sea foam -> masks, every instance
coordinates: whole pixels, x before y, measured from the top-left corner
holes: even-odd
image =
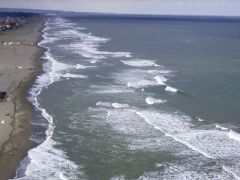
[[[233,139],[237,141],[240,141],[240,134],[232,130],[231,130],[228,132],[228,136]]]
[[[157,99],[156,99],[152,97],[148,97],[145,99],[147,104],[151,105],[156,104],[165,103],[166,101],[167,100]]]
[[[179,92],[179,90],[170,86],[166,86],[165,89],[165,91],[173,92],[174,93]]]
[[[43,65],[44,73],[37,77],[35,84],[31,89],[29,99],[33,104],[35,108],[41,112],[43,117],[48,121],[48,127],[46,131],[46,140],[42,143],[28,152],[28,156],[21,162],[19,167],[18,167],[15,179],[49,179],[50,176],[53,179],[58,179],[73,178],[82,177],[84,180],[84,176],[82,172],[80,167],[73,162],[68,159],[64,151],[59,149],[55,148],[56,142],[52,138],[53,133],[55,126],[53,121],[53,117],[40,105],[38,101],[38,97],[41,93],[42,89],[57,81],[64,76],[64,71],[71,67],[66,64],[61,63],[56,60],[53,56],[49,47],[44,45],[47,41],[49,43],[53,41],[44,40],[38,44],[47,50],[43,58],[47,60]],[[49,21],[55,21],[50,19],[50,20],[46,23],[50,25],[45,28],[49,29],[51,24]],[[46,29],[42,31],[46,34]],[[47,38],[47,36],[43,36],[43,38]],[[21,171],[25,171],[24,173]]]
[[[118,109],[127,108],[130,106],[127,104],[123,104],[115,102],[114,103],[108,102],[107,102],[100,101],[96,103],[96,106],[109,107]]]
[[[130,57],[131,55],[131,53],[127,52],[115,52],[101,51],[97,48],[103,43],[105,43],[110,40],[109,39],[102,37],[95,36],[91,34],[86,33],[82,31],[74,29],[75,30],[64,30],[59,32],[59,36],[65,38],[75,39],[79,39],[79,42],[73,42],[69,44],[65,45],[61,45],[59,46],[64,48],[80,55],[83,57],[90,59],[94,62],[93,60],[103,59],[109,57],[117,58],[120,57]]]
[[[121,60],[122,63],[126,65],[138,67],[142,67],[157,66],[161,66],[155,63],[155,62],[151,60],[137,59],[135,60],[126,60],[128,61],[124,60]]]
[[[119,109],[124,108],[128,108],[130,106],[127,104],[113,103],[112,102],[112,107]]]
[[[189,117],[185,116],[171,114],[161,113],[153,111],[144,111],[137,111],[136,114],[143,118],[147,123],[151,125],[156,129],[162,132],[167,136],[171,137],[176,141],[185,145],[193,150],[198,152],[208,158],[216,160],[216,161],[221,160],[222,166],[223,169],[227,169],[234,177],[240,178],[239,167],[240,160],[235,158],[240,156],[240,141],[239,134],[235,132],[231,131],[229,132],[220,130],[210,129],[195,129],[193,126]]]

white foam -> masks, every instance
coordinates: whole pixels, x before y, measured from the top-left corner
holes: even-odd
[[[236,180],[240,180],[240,176],[234,172],[231,168],[226,166],[222,166],[223,169],[227,172],[233,175],[233,176]]]
[[[88,66],[80,65],[82,64],[77,64],[76,67],[76,69],[84,69],[88,68]]]
[[[55,57],[50,53],[50,49],[48,49],[45,53],[45,54],[43,58],[49,61],[47,63],[45,66],[47,66],[44,68],[49,70],[47,70],[49,74],[49,78],[51,82],[52,83],[61,79],[61,77],[63,77],[66,71],[73,68],[74,66],[68,64],[62,63],[57,61]]]
[[[50,52],[50,48],[44,45],[44,40],[38,44],[48,50],[45,53],[45,57],[42,57],[48,60],[48,61],[42,65],[45,73],[37,77],[36,82],[31,89],[30,92],[29,100],[33,103],[34,107],[40,111],[45,119],[48,121],[48,127],[46,131],[46,139],[43,143],[32,149],[28,151],[28,156],[21,162],[25,162],[28,157],[30,160],[30,162],[26,168],[25,175],[24,177],[18,177],[18,173],[16,178],[23,179],[67,179],[71,178],[76,179],[78,177],[82,177],[84,176],[80,170],[80,166],[76,165],[74,162],[70,161],[64,151],[56,148],[55,145],[57,144],[52,138],[55,126],[53,121],[53,117],[42,107],[40,105],[38,101],[38,97],[41,93],[42,89],[57,81],[62,74],[61,72],[67,69],[68,65],[57,62],[53,57]],[[25,163],[21,163],[18,169],[24,169],[23,164]]]
[[[96,68],[96,66],[87,66],[79,64],[77,64],[75,68],[78,69],[85,69],[92,68]]]
[[[78,54],[86,58],[98,60],[96,59],[103,59],[107,57],[129,57],[131,56],[129,52],[112,52],[102,51],[98,50],[98,48],[101,44],[106,42],[110,40],[109,39],[92,35],[92,34],[85,33],[81,31],[75,29],[71,30],[66,30],[60,31],[60,33],[59,35],[66,38],[72,38],[81,40],[78,42],[76,42],[69,44],[59,46],[62,47],[73,52]]]
[[[147,104],[151,105],[156,104],[165,103],[166,101],[167,100],[157,99],[156,99],[152,97],[148,97],[145,99]]]
[[[221,131],[213,129],[196,129],[192,126],[190,118],[186,116],[180,115],[169,114],[152,111],[139,111],[135,113],[145,120],[148,124],[152,125],[155,129],[159,130],[176,141],[181,143],[185,145],[191,149],[198,152],[208,158],[216,160],[221,160],[222,168],[224,167],[231,170],[231,174],[235,177],[240,177],[240,165],[239,167],[240,161],[240,137],[238,133],[231,131],[230,132],[226,131]]]
[[[142,67],[157,66],[161,66],[155,63],[155,62],[151,60],[137,59],[135,60],[126,60],[128,61],[124,60],[121,60],[122,63],[129,66]]]
[[[69,73],[65,73],[67,74],[63,74],[62,77],[69,78],[76,78],[85,79],[89,76],[76,74]]]
[[[179,91],[177,89],[170,86],[166,86],[165,89],[165,91],[174,92],[175,93]]]
[[[74,38],[74,39],[78,38],[83,42],[87,44],[87,43],[91,45],[92,45],[93,41],[95,43],[99,42],[97,43],[104,43],[110,40],[108,39],[103,37],[93,36],[95,35],[90,35],[81,31],[79,30],[81,29],[77,29],[73,28],[75,29],[68,29],[57,32],[59,33],[57,34],[63,37]]]
[[[41,42],[43,44],[52,43],[60,39],[56,37],[53,37],[49,34],[46,32],[41,36],[44,38]]]
[[[185,162],[185,161],[180,164],[172,163],[158,164],[155,166],[157,170],[148,172],[144,172],[142,176],[141,176],[136,180],[159,180],[157,179],[166,180],[216,180],[223,180],[234,179],[234,176],[223,170],[219,170],[219,166],[218,165],[214,165],[213,169],[209,170],[203,170],[202,165],[206,169],[207,164],[201,164],[201,162],[200,162],[196,164],[189,162]]]
[[[130,89],[120,86],[109,86],[111,85],[105,86],[97,86],[93,85],[95,86],[91,86],[91,91],[96,92],[94,93],[105,94],[109,94],[124,93],[130,93],[135,91],[131,89]],[[101,78],[103,78],[102,76]]]
[[[90,62],[91,64],[95,64],[99,61],[97,60],[91,60]]]
[[[148,123],[154,127],[156,129],[161,131],[167,136],[171,137],[177,141],[182,143],[194,150],[199,152],[205,156],[209,158],[213,158],[212,156],[201,150],[195,147],[186,141],[183,140],[177,137],[174,131],[176,131],[176,127],[176,126],[181,127],[183,128],[181,129],[180,129],[178,133],[184,133],[190,126],[190,124],[180,120],[174,116],[167,114],[154,114],[161,117],[163,126],[158,126],[154,123],[147,117],[153,117],[153,114],[149,114],[149,112],[141,113],[143,112],[136,112],[136,114],[143,118]],[[169,121],[170,119],[175,121],[176,122]],[[169,128],[173,128],[174,129],[170,130],[169,130]],[[147,114],[149,115],[146,115]],[[168,122],[165,122],[166,121]]]
[[[155,76],[154,78],[157,82],[159,85],[166,85],[166,83],[167,79],[163,76]]]
[[[108,107],[112,107],[112,103],[108,102],[107,102],[100,101],[96,103],[96,106]]]
[[[99,44],[100,46],[101,41],[97,41],[96,39],[91,39],[85,41],[76,43],[72,43],[68,45],[64,45],[60,46],[63,47],[66,49],[73,51],[73,52],[78,54],[86,58],[93,59],[103,59],[109,57],[126,57],[130,56],[130,53],[126,52],[112,52],[102,51],[98,50]]]
[[[122,176],[115,176],[110,178],[110,180],[125,180],[126,179],[124,175],[120,175]]]
[[[161,69],[163,70],[148,70],[147,73],[155,75],[160,74],[168,74],[172,72],[173,71],[167,70]]]
[[[197,117],[197,120],[200,122],[206,121],[202,119],[201,118]]]
[[[133,88],[142,88],[150,86],[154,86],[158,85],[155,81],[147,80],[137,80],[139,81],[134,81],[136,82],[132,81],[127,83],[127,86]]]
[[[140,89],[150,86],[165,86],[167,79],[164,75],[160,75],[154,76],[151,74],[147,73],[147,70],[141,69],[132,69],[128,70],[124,70],[123,72],[114,74],[114,79],[116,82],[117,83],[125,84],[129,87],[134,88],[142,88]]]
[[[233,139],[237,141],[240,141],[240,134],[232,130],[231,130],[228,132],[228,136]]]
[[[127,104],[113,103],[112,102],[112,107],[115,108],[119,109],[124,108],[128,108],[130,106]]]
[[[96,103],[96,106],[106,107],[111,108],[121,109],[123,108],[127,108],[130,106],[127,104],[123,104],[115,102],[114,103],[108,102],[100,101]]]
[[[223,131],[228,131],[228,128],[221,126],[217,124],[215,126],[217,127],[215,128]]]

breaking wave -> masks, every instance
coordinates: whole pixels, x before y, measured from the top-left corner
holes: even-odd
[[[64,24],[65,20],[59,19],[60,18],[52,20],[50,18],[46,23],[43,32],[43,39],[38,45],[42,47],[46,50],[43,57],[46,61],[43,66],[44,73],[38,76],[34,85],[30,90],[29,95],[29,99],[37,111],[41,112],[42,116],[47,120],[46,139],[41,144],[34,148],[28,151],[28,156],[21,161],[20,165],[17,170],[15,179],[49,179],[50,176],[53,179],[64,179],[81,177],[84,178],[84,175],[81,170],[81,167],[77,165],[73,162],[68,159],[64,151],[63,151],[54,147],[58,144],[52,138],[53,132],[55,127],[53,117],[40,105],[38,101],[38,97],[41,93],[44,88],[59,80],[62,77],[74,77],[82,75],[76,75],[64,73],[68,70],[72,68],[72,66],[67,64],[61,63],[56,60],[51,53],[51,49],[44,44],[53,43],[52,39],[48,39],[46,35],[47,34],[47,30],[51,29],[50,24],[52,25],[51,21],[55,27],[64,25],[67,26],[72,27],[73,24],[70,23]],[[35,137],[37,143],[37,137]]]
[[[141,59],[137,59],[135,60],[130,60],[124,61],[126,60],[121,60],[122,63],[126,65],[138,67],[146,67],[157,66],[161,66],[157,64],[154,62],[155,61]]]

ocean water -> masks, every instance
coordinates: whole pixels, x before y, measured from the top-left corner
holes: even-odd
[[[43,72],[37,79],[29,94],[29,99],[35,107],[35,117],[33,121],[34,132],[30,138],[40,144],[35,148],[29,151],[27,156],[20,164],[15,179],[67,179],[71,180],[84,179],[100,180],[147,179],[217,179],[221,180],[240,179],[240,50],[240,22],[175,20],[128,18],[89,18],[77,17],[73,18],[49,17],[46,21],[43,33],[43,40],[38,44],[47,50],[43,57]]]

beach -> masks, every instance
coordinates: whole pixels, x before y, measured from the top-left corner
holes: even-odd
[[[6,102],[0,103],[1,152],[0,157],[0,180],[11,179],[84,179],[112,180],[117,179],[176,179],[240,179],[240,138],[239,111],[240,97],[239,46],[240,42],[239,33],[240,21],[229,22],[214,20],[191,20],[175,18],[167,20],[163,18],[153,19],[127,17],[70,17],[52,16],[41,21],[36,17],[26,18],[26,22],[22,28],[2,34],[0,44],[0,98],[6,91],[8,95]]]
[[[42,49],[36,45],[41,37],[41,31],[43,24],[42,19],[38,17],[27,17],[23,27],[7,32],[1,33],[0,36],[1,40],[0,47],[0,92],[7,92],[8,96],[5,102],[0,102],[0,177],[1,180],[12,178],[14,177],[16,169],[21,161],[26,155],[28,150],[37,145],[28,139],[31,133],[31,122],[33,115],[32,107],[26,97],[29,89],[33,83],[37,75],[41,70],[41,61]]]

